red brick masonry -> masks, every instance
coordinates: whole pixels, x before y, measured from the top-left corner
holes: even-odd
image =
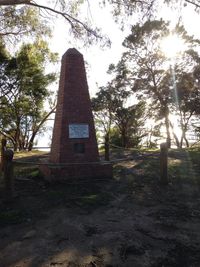
[[[109,178],[107,179],[112,178],[113,174],[113,169],[111,164],[109,163],[104,163],[98,162],[100,163],[96,163],[90,164],[92,163],[76,164],[72,164],[67,166],[59,165],[46,165],[40,166],[40,169],[44,175],[46,180],[50,182],[60,181],[64,181],[72,179],[81,178],[91,179],[94,178],[103,178],[101,179]]]
[[[58,96],[56,112],[53,133],[51,150],[49,162],[40,168],[47,180],[51,181],[60,180],[64,180],[68,178],[87,178],[98,177],[107,178],[112,177],[112,165],[108,163],[100,163],[96,135],[89,94],[83,56],[80,52],[73,48],[71,48],[63,55],[62,60]],[[83,134],[81,129],[81,136],[74,135],[70,136],[69,126],[73,128],[78,124],[78,129],[86,127],[86,135]]]
[[[68,51],[63,55],[62,60],[57,106],[51,148],[50,161],[55,163],[94,162],[99,161],[99,157],[95,130],[91,105],[88,88],[83,56],[75,48],[66,50]],[[87,124],[89,127],[89,138],[74,139],[69,137],[69,124]],[[74,153],[74,143],[83,143],[85,147],[85,154],[80,154]]]

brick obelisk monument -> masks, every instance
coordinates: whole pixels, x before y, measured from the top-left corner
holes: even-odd
[[[49,181],[66,180],[64,179],[75,178],[112,177],[112,165],[108,163],[104,163],[100,162],[94,124],[88,88],[83,55],[74,48],[69,48],[62,58],[61,70],[59,87],[57,105],[54,125],[51,149],[49,163],[41,167],[41,170]]]

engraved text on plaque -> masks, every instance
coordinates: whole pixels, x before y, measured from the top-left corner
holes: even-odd
[[[89,125],[87,124],[69,124],[69,138],[89,138]]]

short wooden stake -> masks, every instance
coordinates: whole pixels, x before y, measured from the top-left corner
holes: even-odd
[[[1,171],[3,172],[4,171],[5,159],[5,154],[4,156],[6,148],[6,144],[7,142],[5,138],[4,137],[1,141]]]
[[[167,143],[164,143],[160,144],[160,180],[162,185],[167,185],[168,183],[168,148]]]
[[[14,182],[13,165],[13,161],[12,163],[14,153],[13,152],[13,151],[9,149],[5,151],[4,154],[5,161],[4,162],[4,178],[5,186],[6,196],[7,200],[11,200],[14,196]]]

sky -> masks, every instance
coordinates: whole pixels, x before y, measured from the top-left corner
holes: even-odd
[[[122,42],[128,32],[120,32],[119,27],[114,21],[110,12],[108,8],[104,9],[98,8],[97,0],[95,5],[95,3],[91,1],[90,12],[88,10],[88,19],[98,27],[102,28],[102,31],[104,35],[108,36],[111,41],[111,47],[106,47],[102,48],[100,43],[85,48],[80,40],[73,40],[72,36],[70,37],[66,26],[66,22],[61,19],[57,21],[54,27],[53,37],[50,43],[50,46],[52,50],[59,53],[60,59],[67,49],[73,47],[79,50],[83,55],[84,59],[87,63],[86,65],[88,82],[90,94],[93,97],[98,90],[98,86],[106,85],[106,83],[109,79],[109,75],[106,73],[110,64],[118,62],[121,56],[122,50]]]
[[[108,68],[111,63],[116,64],[119,60],[123,51],[122,43],[124,39],[129,33],[130,29],[130,25],[125,28],[123,32],[120,30],[120,26],[115,23],[109,8],[99,8],[97,1],[90,1],[90,7],[86,6],[85,7],[82,13],[87,14],[87,19],[96,26],[102,29],[103,34],[107,35],[111,41],[111,47],[104,47],[103,50],[99,44],[95,44],[88,47],[84,47],[82,42],[78,40],[74,40],[69,34],[68,27],[63,19],[59,19],[54,22],[53,38],[49,42],[51,50],[58,53],[60,59],[67,49],[74,47],[82,53],[87,64],[86,65],[87,77],[90,95],[92,97],[94,96],[100,86],[105,86],[106,84],[111,78],[107,73]],[[197,14],[192,6],[189,5],[181,10],[182,20],[188,33],[197,37],[200,37],[200,31],[198,25],[200,25],[200,14]],[[179,10],[173,10],[170,8],[163,8],[161,5],[158,18],[163,18],[170,21],[172,29],[180,18],[179,14]],[[47,146],[47,137],[40,137],[39,146]],[[128,23],[136,21],[137,17],[133,14],[132,18],[127,19]],[[54,86],[55,91],[56,90],[58,85]],[[60,64],[58,65],[58,72],[60,68]],[[48,124],[52,124],[52,120],[51,122]]]
[[[86,7],[85,8],[84,12],[87,12],[88,19],[98,27],[102,28],[103,34],[107,35],[111,41],[111,47],[105,47],[102,49],[100,45],[96,44],[89,47],[84,47],[82,42],[78,40],[73,40],[69,35],[68,29],[66,26],[66,22],[61,19],[57,20],[54,26],[53,38],[50,41],[50,48],[59,54],[60,59],[68,48],[75,47],[82,53],[87,64],[87,73],[90,95],[94,96],[100,86],[106,85],[106,84],[110,77],[107,73],[108,68],[111,63],[117,63],[119,60],[123,51],[122,43],[124,39],[129,33],[130,26],[128,25],[123,32],[120,30],[120,26],[115,23],[109,8],[100,8],[97,1],[90,1],[90,8]],[[200,37],[200,31],[198,25],[200,25],[200,14],[197,14],[192,6],[188,6],[182,9],[182,19],[187,31],[191,34]],[[171,10],[171,8],[164,8],[160,7],[159,17],[162,17],[171,22],[172,27],[179,21],[179,10]],[[130,24],[130,19],[126,21]]]

